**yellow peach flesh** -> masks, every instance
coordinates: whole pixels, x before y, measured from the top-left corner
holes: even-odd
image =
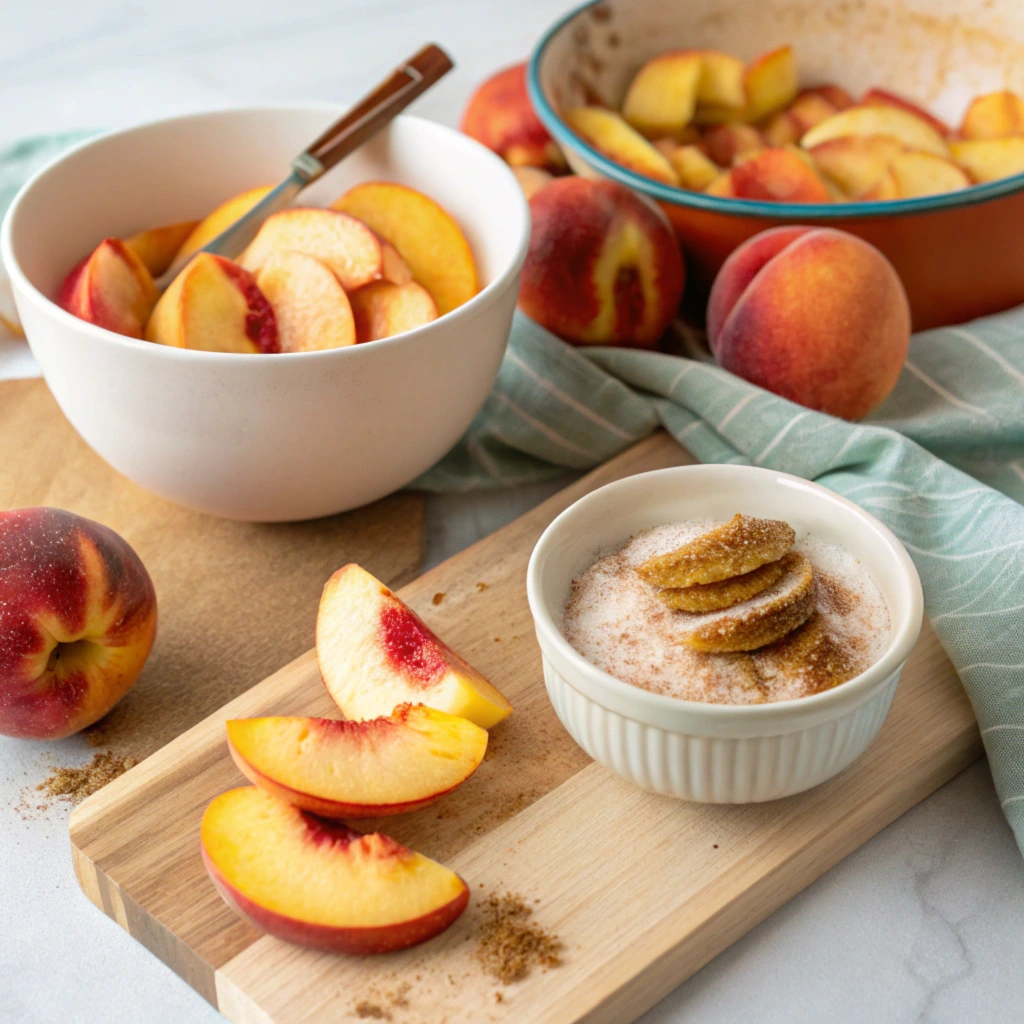
[[[239,259],[239,263],[248,271],[258,273],[274,253],[283,250],[295,251],[320,260],[332,270],[347,292],[377,280],[388,280],[397,284],[407,283],[412,276],[407,265],[391,244],[381,238],[367,224],[353,216],[335,209],[293,207],[274,214],[265,221],[254,239]]]
[[[663,155],[621,117],[613,111],[598,107],[587,106],[572,108],[564,112],[564,119],[571,129],[608,158],[644,176],[673,185],[678,185],[678,176]]]
[[[241,787],[217,796],[207,808],[201,823],[201,847],[210,875],[229,904],[262,930],[294,942],[352,953],[371,953],[403,948],[431,937],[450,925],[468,903],[468,888],[452,871],[378,833],[360,835],[345,827],[321,821],[254,787]]]
[[[360,343],[394,336],[422,326],[438,318],[438,308],[429,292],[415,281],[404,285],[395,285],[385,282],[378,282],[363,287],[352,293],[350,298],[355,322],[356,337]]]
[[[351,304],[338,279],[327,265],[316,259],[291,250],[283,250],[272,254],[257,275],[257,284],[273,308],[277,324],[280,352],[315,351],[342,347],[356,343],[356,330]]]
[[[358,218],[393,245],[407,264],[415,281],[427,289],[436,303],[439,316],[443,315],[470,300],[479,290],[478,274],[471,246],[455,219],[441,206],[423,193],[404,185],[388,182],[367,182],[354,187],[333,203],[332,208]],[[391,279],[394,284],[408,283]]]
[[[489,734],[471,722],[422,705],[401,705],[389,716],[361,722],[308,718],[271,717],[227,721],[229,747],[243,773],[253,782],[300,807],[325,816],[358,817],[398,813],[425,805],[464,782],[482,762]]]

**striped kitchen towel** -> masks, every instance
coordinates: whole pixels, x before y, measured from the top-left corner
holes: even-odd
[[[494,391],[458,446],[417,482],[426,490],[455,491],[536,481],[566,469],[588,470],[662,425],[703,462],[757,464],[816,480],[854,501],[886,523],[907,546],[922,579],[927,615],[959,674],[978,718],[1001,805],[1024,851],[1024,308],[963,325],[915,334],[906,367],[893,394],[871,418],[856,425],[803,408],[756,387],[705,361],[627,349],[570,347],[518,314]]]
[[[596,466],[662,425],[701,461],[763,465],[817,480],[870,510],[901,538],[916,563],[923,583],[927,614],[959,674],[977,715],[999,797],[1019,844],[1024,851],[1024,505],[1024,308],[962,326],[920,333],[913,338],[906,367],[894,393],[871,419],[855,425],[807,410],[742,381],[705,361],[627,349],[572,348],[519,315],[494,390],[459,445],[416,483],[425,489],[445,492],[509,486]],[[69,142],[67,138],[29,141],[0,156],[0,214],[29,167]]]

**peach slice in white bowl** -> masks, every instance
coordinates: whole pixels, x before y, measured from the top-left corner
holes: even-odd
[[[106,237],[129,238],[145,227],[201,218],[234,195],[279,179],[289,160],[339,114],[339,107],[315,105],[218,111],[155,122],[86,142],[58,158],[23,187],[4,221],[0,245],[28,342],[62,411],[91,447],[116,469],[149,491],[202,512],[244,520],[283,521],[321,517],[371,502],[409,483],[453,446],[485,401],[506,346],[529,230],[529,209],[511,170],[489,150],[451,128],[403,115],[303,194],[302,205],[326,207],[361,181],[397,181],[429,196],[451,214],[468,238],[481,277],[478,293],[456,309],[397,336],[328,350],[268,354],[196,351],[124,337],[73,316],[54,302],[60,283],[72,266]]]

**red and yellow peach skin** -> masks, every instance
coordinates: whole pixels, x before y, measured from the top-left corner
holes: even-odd
[[[137,555],[121,537],[103,525],[57,508],[29,508],[0,512],[0,733],[11,736],[54,740],[79,731],[101,718],[135,683],[152,647],[157,625],[156,597],[151,579]]]
[[[88,256],[71,270],[61,285],[57,297],[58,304],[68,312],[88,322],[128,337],[141,338],[144,326],[159,296],[151,274],[142,260],[125,242],[115,238],[107,238]]]
[[[639,347],[654,347],[676,312],[683,292],[685,273],[679,249],[671,229],[660,213],[623,186],[612,182],[567,177],[553,182],[530,199],[533,229],[521,280],[519,307],[524,313],[563,339],[576,344],[614,344]]]
[[[745,242],[725,262],[713,286],[708,306],[707,325],[711,348],[719,365],[749,381],[804,406],[849,419],[861,418],[881,403],[894,388],[906,357],[910,331],[910,313],[905,293],[893,266],[873,246],[849,234],[832,229],[794,226],[770,229]]]
[[[481,84],[472,95],[462,117],[459,129],[497,153],[512,166],[535,166],[556,173],[566,170],[566,162],[560,150],[534,111],[527,92],[525,63],[519,63],[497,73]]]

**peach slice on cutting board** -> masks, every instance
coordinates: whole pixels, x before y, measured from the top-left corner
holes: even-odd
[[[487,747],[488,733],[472,722],[422,705],[400,704],[390,716],[360,722],[317,718],[269,717],[227,721],[228,746],[239,769],[254,784],[300,808],[330,818],[361,818],[398,814],[424,807],[463,783],[480,765]]]
[[[161,275],[169,268],[184,241],[196,227],[199,222],[193,220],[159,226],[141,231],[125,239],[125,244],[136,253],[154,277]]]
[[[351,293],[350,300],[355,323],[356,336],[359,342],[378,340],[407,332],[431,322],[438,318],[438,308],[430,293],[421,285],[414,281],[404,285],[396,285],[386,282],[375,282]]]
[[[250,210],[270,192],[272,186],[267,185],[250,189],[234,196],[218,206],[201,221],[182,243],[175,257],[183,259],[201,249],[229,227]]]
[[[439,315],[444,315],[471,299],[479,289],[477,269],[470,245],[454,218],[436,202],[417,190],[394,182],[366,182],[352,188],[332,204],[332,208],[357,218],[390,242],[408,265],[413,278],[429,292],[436,303]],[[397,285],[408,281],[386,278]]]
[[[302,352],[338,348],[354,344],[357,339],[353,310],[347,295],[333,271],[323,262],[298,252],[285,250],[272,253],[256,277],[257,284],[273,309],[277,325],[280,352]]]
[[[251,274],[230,260],[217,255],[201,252],[194,257],[177,276],[161,297],[147,323],[145,334],[146,340],[174,347],[210,351],[247,353],[279,351],[276,319],[272,308]]]
[[[253,273],[258,273],[274,253],[283,250],[291,250],[320,260],[332,270],[346,291],[351,291],[374,281],[383,280],[398,284],[408,283],[412,278],[409,268],[392,244],[378,236],[368,225],[355,217],[335,209],[293,207],[275,213],[266,220],[239,260],[243,267]]]
[[[358,720],[390,715],[400,703],[420,703],[467,719],[486,729],[496,724],[513,710],[509,703],[494,686],[439,639],[392,591],[361,567],[351,562],[337,571],[326,583],[319,608],[316,626],[316,650],[320,670],[328,692],[346,717]]]
[[[351,954],[384,953],[408,947],[430,939],[452,925],[470,900],[467,886],[454,872],[379,833],[363,834],[305,812],[255,787],[240,787],[217,796],[206,809],[201,824],[201,849],[205,866],[218,892],[235,911],[259,930],[288,942]]]
[[[136,252],[120,239],[107,238],[67,275],[58,292],[57,302],[62,308],[83,320],[128,337],[141,338],[144,326],[157,301],[159,294],[149,271]]]

